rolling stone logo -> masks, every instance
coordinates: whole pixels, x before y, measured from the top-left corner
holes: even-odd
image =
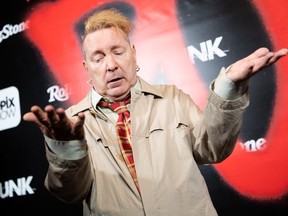
[[[68,83],[73,90],[73,94],[69,95],[69,103],[76,103],[86,94],[90,87],[81,84],[86,82],[87,78],[81,64],[82,60],[80,36],[83,32],[83,19],[96,9],[114,6],[134,20],[135,28],[133,41],[136,45],[138,63],[141,68],[139,75],[148,81],[153,82],[160,80],[175,84],[189,94],[200,107],[204,107],[207,95],[207,88],[209,84],[216,76],[222,66],[227,66],[233,62],[247,55],[257,48],[263,45],[275,50],[284,47],[288,44],[287,29],[282,17],[287,15],[288,2],[284,0],[278,0],[272,4],[267,0],[237,0],[233,1],[227,0],[203,1],[197,1],[197,4],[187,0],[179,1],[170,0],[162,1],[151,1],[132,0],[110,3],[110,1],[60,1],[41,5],[25,18],[30,21],[29,29],[25,31],[27,38],[35,44],[42,54],[44,60],[50,68],[54,76],[61,84]],[[286,160],[288,149],[285,141],[288,133],[286,125],[288,121],[287,82],[288,76],[286,72],[288,66],[287,61],[279,61],[276,68],[270,68],[251,81],[251,98],[253,102],[246,113],[241,134],[235,150],[229,158],[221,163],[213,166],[228,185],[243,195],[255,199],[276,199],[288,193],[288,164]],[[243,146],[251,145],[252,141],[248,143],[241,140],[251,140],[256,137],[262,137],[261,140],[256,140],[253,146],[262,151],[243,151]],[[0,99],[12,105],[12,95]],[[60,95],[55,95],[50,100],[56,99]],[[59,99],[67,99],[63,94]],[[4,112],[3,117],[9,119]]]

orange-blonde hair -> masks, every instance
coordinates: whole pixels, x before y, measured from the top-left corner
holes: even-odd
[[[133,24],[129,19],[116,9],[114,8],[110,8],[112,9],[108,9],[97,11],[88,18],[85,23],[85,29],[84,34],[82,37],[83,41],[88,34],[102,29],[116,27],[114,28],[119,29],[123,31],[126,36],[128,41],[132,33],[133,29]]]

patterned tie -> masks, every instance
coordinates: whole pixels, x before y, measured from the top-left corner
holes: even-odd
[[[114,102],[110,103],[106,101],[102,100],[99,102],[99,106],[109,108],[118,114],[118,119],[116,125],[116,129],[118,137],[118,140],[121,152],[122,155],[126,164],[135,184],[140,194],[139,184],[138,183],[135,166],[133,156],[131,144],[130,123],[130,113],[126,106],[126,105],[130,103],[130,98],[122,102]]]

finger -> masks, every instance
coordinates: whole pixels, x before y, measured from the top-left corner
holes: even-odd
[[[84,118],[84,113],[79,113],[78,116],[72,117],[74,118],[69,119],[62,108],[60,108],[55,111],[58,113],[60,121],[62,125],[62,129],[66,129],[67,132],[68,130],[70,134],[71,132],[71,136],[67,137],[67,139],[83,139],[84,137],[84,132],[83,127],[85,116]]]
[[[75,138],[78,139],[83,139],[84,137],[84,129],[83,127],[85,118],[84,113],[77,113],[79,114],[75,117],[73,118],[75,119],[74,124],[73,133]]]
[[[288,50],[286,49],[282,49],[274,53],[272,52],[267,53],[266,55],[260,58],[256,59],[255,60],[255,65],[253,69],[253,72],[256,72],[260,70],[265,67],[267,67],[273,64],[279,60],[281,58],[286,55],[287,55]]]
[[[43,126],[38,120],[36,116],[33,112],[29,112],[27,113],[23,116],[23,120],[35,123],[39,128],[42,128]]]
[[[47,127],[50,125],[48,121],[47,120],[47,114],[38,106],[32,106],[31,109],[31,111],[34,115],[36,119],[35,124],[36,122],[39,126],[44,125]]]
[[[38,128],[46,135],[52,137],[51,132],[50,130],[49,132],[49,127],[48,129],[44,123],[43,125],[39,119],[39,115],[40,116],[42,117],[40,119],[44,118],[41,113],[41,108],[37,106],[32,106],[31,108],[31,112],[26,113],[23,117],[23,120],[28,121],[35,123]]]
[[[251,55],[254,55],[255,58],[261,58],[265,56],[269,53],[269,49],[265,47],[263,47],[258,49]]]
[[[268,48],[264,47],[260,48],[255,51],[251,54],[241,60],[248,61],[260,58],[268,54],[269,52]]]
[[[240,60],[233,64],[232,66],[226,74],[232,81],[237,82],[249,79],[251,77],[254,75],[264,67],[268,65],[269,60],[272,58],[273,54],[274,53],[268,52],[267,53],[268,49],[261,48],[256,51],[246,58]]]
[[[78,113],[77,119],[75,123],[75,131],[83,130],[82,129],[84,124],[85,118],[85,117],[84,113]]]
[[[29,112],[27,114],[26,112],[23,116],[23,120],[26,121],[33,122],[37,121],[37,119],[35,115],[33,114],[35,113]]]
[[[56,113],[55,109],[52,105],[48,105],[45,107],[45,111],[47,114],[47,118],[48,118],[50,123],[50,127],[54,128],[58,127],[59,122],[59,118],[57,113]]]
[[[34,114],[38,121],[45,125],[47,124],[47,115],[40,107],[36,106],[32,106],[31,111]]]
[[[66,128],[71,128],[71,121],[67,116],[65,113],[64,109],[62,108],[58,108],[56,111],[58,115],[60,124],[61,124],[61,127]]]
[[[254,60],[250,60],[253,62],[253,67],[251,72],[254,73],[259,71],[263,68],[269,66],[269,62],[274,55],[272,52],[271,52],[267,53],[268,54],[262,56],[262,57],[255,58]]]
[[[288,53],[288,49],[284,48],[285,49],[280,49],[279,51],[275,52],[273,57],[269,60],[268,64],[270,65],[276,62],[281,58],[287,55]]]

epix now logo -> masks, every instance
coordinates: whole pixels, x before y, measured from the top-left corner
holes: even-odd
[[[19,96],[19,92],[17,88],[13,86],[0,90],[0,131],[11,128],[15,127],[20,124],[21,118],[20,103]]]

